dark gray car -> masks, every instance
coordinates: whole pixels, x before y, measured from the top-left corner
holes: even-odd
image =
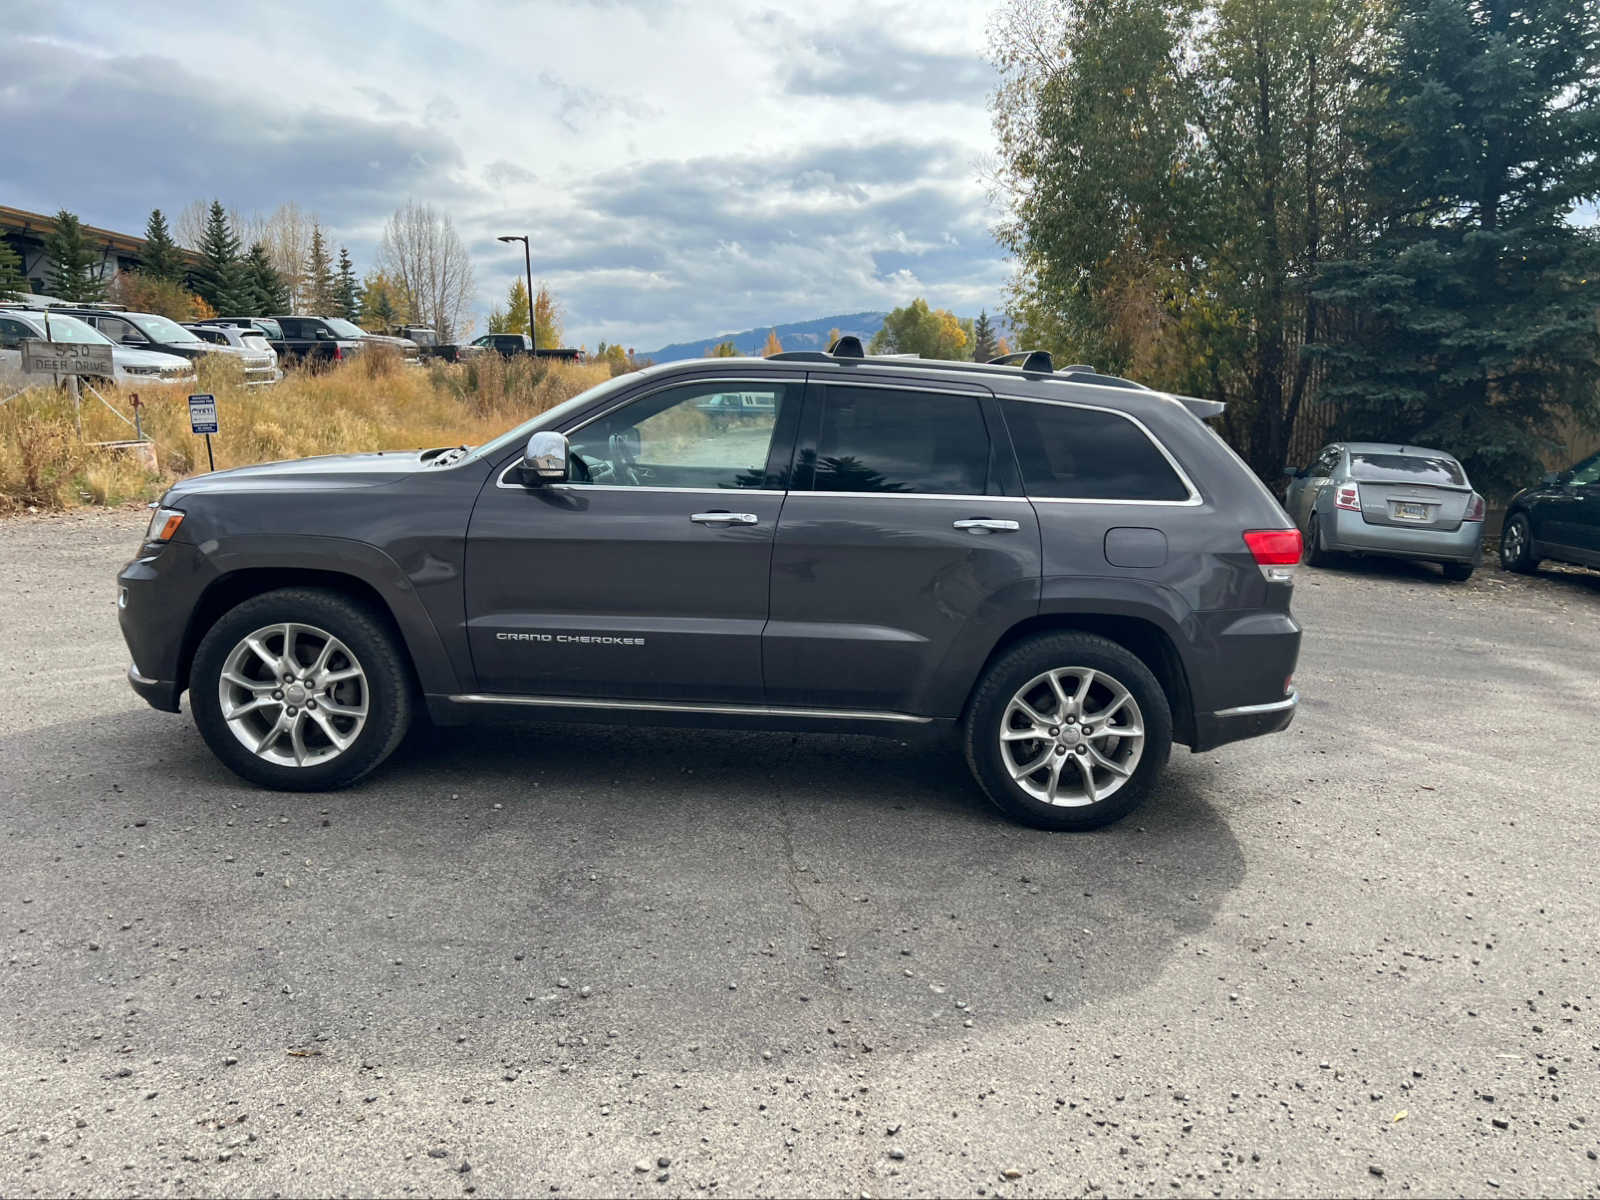
[[[310,791],[347,785],[376,767],[400,741],[419,703],[438,724],[506,714],[552,719],[886,733],[957,731],[981,787],[1008,814],[1042,827],[1085,828],[1122,816],[1150,791],[1174,740],[1197,751],[1287,727],[1297,702],[1291,683],[1301,633],[1288,611],[1301,538],[1271,495],[1200,418],[1222,410],[1097,375],[1051,373],[1046,355],[1018,367],[850,357],[842,352],[680,362],[617,377],[482,446],[271,463],[184,480],[163,497],[138,556],[118,576],[132,686],[156,708],[176,712],[184,689],[208,745],[240,776],[271,787]],[[743,397],[738,415],[707,407],[730,393]]]

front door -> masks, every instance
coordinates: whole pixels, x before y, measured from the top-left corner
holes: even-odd
[[[773,555],[771,617],[763,647],[768,701],[775,705],[938,716],[953,715],[989,650],[1005,629],[1038,611],[1041,542],[1035,513],[1014,482],[1015,462],[990,396],[973,391],[947,392],[819,381],[812,376],[792,491],[784,507]]]
[[[1577,503],[1572,513],[1572,543],[1590,565],[1600,566],[1600,453],[1577,465],[1573,470],[1569,486],[1576,493]]]
[[[489,478],[475,508],[468,531],[465,587],[469,640],[480,691],[536,696],[761,703],[761,632],[768,615],[768,574],[803,383],[769,379],[760,382],[698,381],[659,389],[571,430],[574,480],[565,484],[522,486],[512,461]],[[754,399],[735,416],[726,416],[723,398],[734,392]]]

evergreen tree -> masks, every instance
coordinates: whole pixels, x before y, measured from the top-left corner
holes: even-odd
[[[993,325],[987,315],[985,310],[981,310],[972,330],[974,343],[973,356],[974,361],[985,362],[997,356],[998,353]]]
[[[147,276],[164,282],[182,284],[186,265],[183,255],[172,239],[166,219],[160,209],[153,209],[147,221],[141,269]]]
[[[1436,0],[1401,7],[1393,32],[1394,56],[1371,90],[1372,121],[1364,134],[1380,219],[1370,258],[1333,265],[1324,275],[1319,296],[1344,312],[1351,335],[1316,348],[1332,367],[1327,394],[1341,402],[1340,435],[1438,445],[1459,455],[1479,490],[1506,491],[1536,475],[1551,426],[1563,413],[1600,418],[1600,241],[1567,220],[1577,202],[1600,193],[1600,129],[1592,98],[1600,68],[1600,7],[1587,0]]]
[[[85,238],[78,217],[63,208],[56,216],[56,228],[45,238],[45,251],[50,264],[46,285],[48,294],[73,303],[88,303],[104,301],[107,288],[95,261],[96,253]]]
[[[269,251],[264,242],[258,241],[251,246],[245,262],[253,306],[251,311],[238,315],[289,315],[292,305],[289,287],[273,265]]]
[[[219,315],[244,315],[251,306],[254,298],[241,258],[238,238],[230,228],[226,213],[219,201],[214,200],[210,207],[198,249],[202,261],[195,272],[196,293]]]
[[[25,293],[29,290],[27,282],[22,273],[20,257],[3,236],[0,236],[0,299],[13,292]]]
[[[311,243],[306,266],[306,282],[309,295],[310,312],[314,315],[325,316],[337,315],[338,296],[329,253],[319,225],[314,224]]]
[[[360,289],[347,248],[341,247],[339,252],[337,278],[335,288],[338,315],[350,321],[360,321]]]

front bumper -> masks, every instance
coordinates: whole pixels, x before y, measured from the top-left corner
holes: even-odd
[[[1397,557],[1427,561],[1476,563],[1480,560],[1485,521],[1463,521],[1456,530],[1417,529],[1400,526],[1368,524],[1360,513],[1337,509],[1322,519],[1323,535],[1327,550]]]
[[[128,681],[133,690],[150,705],[158,710],[175,713],[180,711],[179,698],[182,692],[176,681],[162,681],[142,675],[137,663],[131,663],[127,672]]]
[[[184,688],[182,654],[187,620],[197,603],[206,578],[200,573],[197,548],[189,544],[175,542],[159,547],[147,546],[117,574],[118,621],[132,660],[127,679],[134,691],[154,707],[169,712],[179,712],[179,698]]]

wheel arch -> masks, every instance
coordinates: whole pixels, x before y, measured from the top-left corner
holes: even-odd
[[[995,643],[967,693],[961,715],[964,721],[974,693],[994,662],[1015,644],[1038,635],[1067,632],[1085,633],[1103,637],[1130,650],[1152,671],[1167,697],[1172,713],[1174,742],[1191,745],[1196,735],[1195,711],[1188,670],[1170,632],[1152,616],[1092,611],[1044,611],[1014,624]]]
[[[328,567],[275,565],[239,567],[219,575],[207,585],[191,612],[180,647],[177,677],[181,687],[187,687],[195,653],[206,633],[227,611],[256,596],[286,588],[318,588],[351,598],[370,611],[396,639],[416,682],[422,690],[454,691],[456,684],[435,633],[425,614],[407,613],[404,621],[379,586],[355,572]],[[440,671],[450,672],[447,678],[432,678]]]

